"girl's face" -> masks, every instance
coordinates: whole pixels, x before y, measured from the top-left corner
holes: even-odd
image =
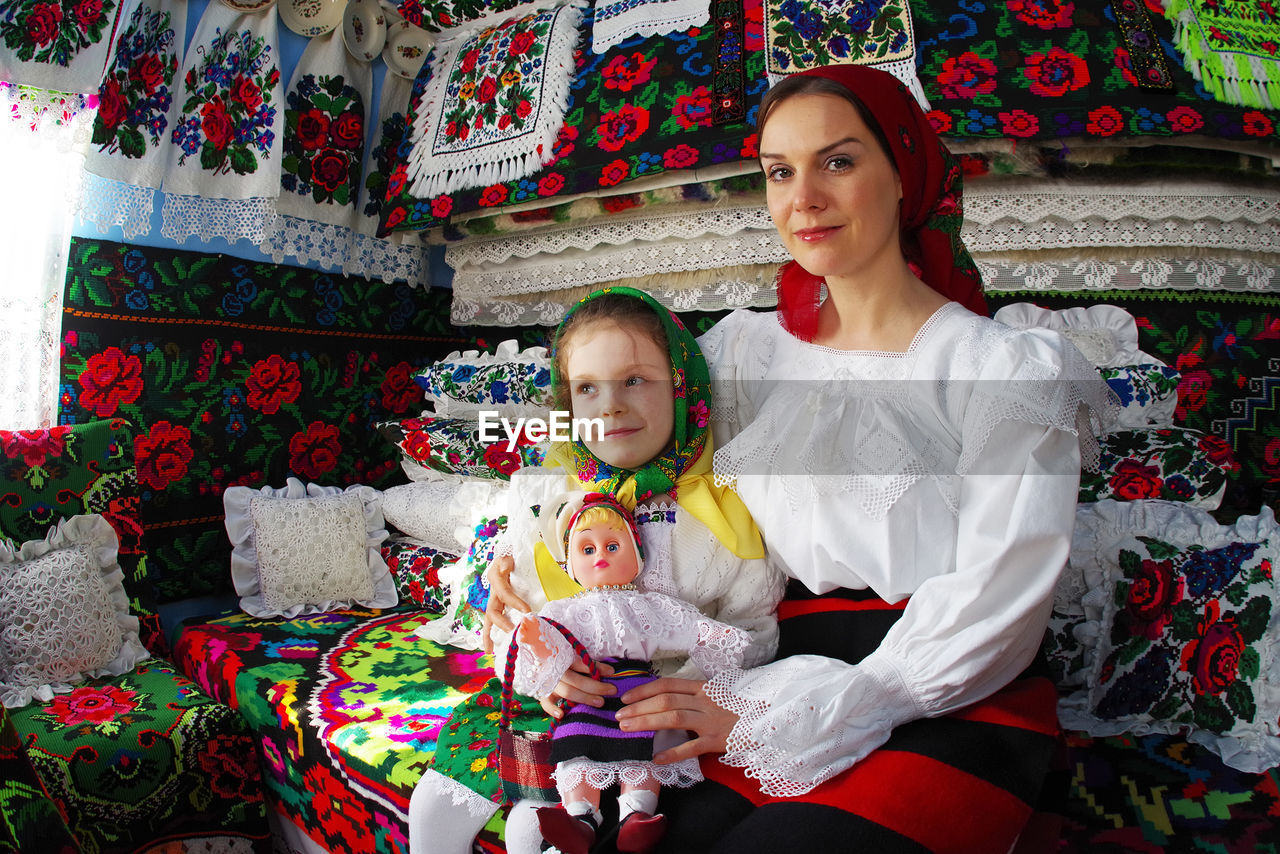
[[[570,394],[570,405],[574,418],[600,418],[604,424],[604,437],[585,442],[590,451],[603,462],[624,469],[636,469],[659,456],[672,442],[674,430],[674,395],[669,355],[651,338],[631,329],[609,321],[598,321],[574,331],[568,343],[565,368]]]
[[[632,583],[639,573],[639,562],[635,545],[629,533],[604,523],[597,523],[575,529],[570,537],[568,558],[571,575],[585,588]]]
[[[791,255],[811,274],[828,278],[870,273],[903,263],[898,234],[901,182],[891,161],[853,105],[836,95],[802,94],[778,103],[769,115],[759,141],[760,159],[766,178],[767,203],[773,221]]]

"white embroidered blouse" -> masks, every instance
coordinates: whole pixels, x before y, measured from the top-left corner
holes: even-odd
[[[700,339],[715,381],[716,477],[734,484],[763,533],[770,559],[815,592],[870,588],[891,603],[911,596],[905,611],[876,651],[855,666],[820,656],[796,656],[751,670],[722,672],[707,685],[712,700],[741,716],[729,738],[725,762],[745,769],[770,795],[799,795],[854,764],[886,741],[894,726],[922,717],[942,715],[993,694],[1029,664],[1040,644],[1058,576],[1067,558],[1082,459],[1096,465],[1097,447],[1089,418],[1110,405],[1108,393],[1091,363],[1055,332],[1011,329],[950,302],[928,319],[904,353],[840,351],[800,341],[784,330],[776,314],[735,311]]]

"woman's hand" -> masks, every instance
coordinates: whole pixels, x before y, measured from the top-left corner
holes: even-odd
[[[602,706],[604,696],[612,696],[617,693],[615,685],[591,679],[587,665],[579,659],[566,672],[551,695],[541,700],[541,705],[547,713],[557,720],[563,717],[565,705],[575,703],[583,703],[598,708]],[[601,675],[608,676],[614,674],[614,669],[606,663],[597,662],[597,668]]]
[[[709,753],[723,753],[726,749],[728,736],[738,721],[739,716],[716,705],[705,693],[703,681],[667,677],[655,680],[629,690],[621,698],[626,705],[616,713],[622,731],[658,730],[673,729],[691,731],[695,738],[656,755],[653,760],[659,764],[667,764]]]
[[[509,607],[527,614],[533,609],[515,592],[509,578],[514,568],[514,560],[510,554],[495,558],[486,571],[486,575],[490,588],[490,593],[485,611],[481,636],[483,652],[493,653],[493,644],[491,633],[494,627],[508,633],[514,631],[514,625],[504,612]]]

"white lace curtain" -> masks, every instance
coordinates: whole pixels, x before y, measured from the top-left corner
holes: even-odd
[[[3,166],[5,196],[0,202],[0,354],[0,429],[32,429],[51,426],[56,420],[62,294],[73,218],[94,111],[84,109],[80,96],[68,96],[0,83],[0,162]]]

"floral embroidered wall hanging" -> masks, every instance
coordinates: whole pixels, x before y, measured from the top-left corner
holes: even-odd
[[[602,53],[623,41],[635,36],[646,38],[686,30],[691,27],[705,25],[709,19],[710,0],[596,0],[593,7],[592,32],[592,51]]]
[[[113,25],[119,11],[118,0],[0,0],[0,80],[61,92],[83,93],[96,91],[106,62]]]
[[[926,111],[929,107],[915,70],[915,44],[909,0],[766,0],[766,55],[767,71],[772,81],[814,67],[844,64],[869,65],[893,74],[910,89]]]
[[[186,0],[138,0],[122,9],[121,30],[115,44],[112,61],[98,89],[99,104],[85,169],[103,177],[139,186],[160,187],[166,165],[175,104],[174,87],[182,60],[187,18]]]
[[[1186,67],[1214,97],[1227,103],[1270,110],[1280,103],[1280,14],[1270,0],[1165,0],[1165,17],[1175,22],[1174,41],[1183,57]]]
[[[415,106],[415,121],[410,132],[413,145],[408,164],[408,178],[416,195],[427,197],[463,188],[481,186],[528,176],[552,158],[558,132],[564,125],[584,0],[575,0],[556,7],[509,18],[499,24],[470,30],[439,42],[429,62],[433,76]]]
[[[332,224],[353,225],[365,149],[366,107],[370,98],[371,74],[367,63],[353,61],[338,30],[311,40],[299,61],[286,97],[281,186],[277,209],[281,213]]]
[[[165,193],[229,199],[276,198],[280,189],[280,159],[278,151],[283,128],[282,92],[278,44],[278,16],[274,14],[243,14],[221,3],[209,3],[187,50],[185,65],[175,96],[181,101],[171,134],[170,159],[163,183]]]

